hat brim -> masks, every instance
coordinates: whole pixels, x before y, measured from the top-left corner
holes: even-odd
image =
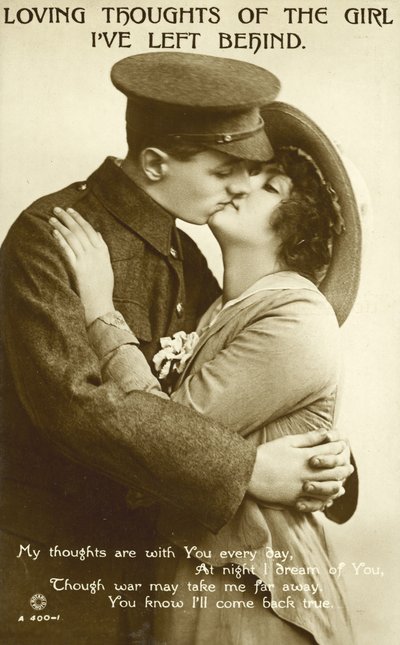
[[[261,109],[268,138],[275,149],[284,146],[298,147],[311,156],[319,168],[325,180],[332,186],[338,198],[346,229],[334,241],[331,260],[327,273],[319,287],[334,309],[339,325],[342,325],[347,318],[355,301],[359,286],[361,262],[361,228],[359,211],[350,178],[335,146],[314,122],[298,109],[281,102],[274,102]]]
[[[208,148],[228,154],[232,156],[251,161],[257,161],[262,162],[271,160],[274,155],[273,149],[264,129],[260,129],[252,135],[244,139],[234,141],[225,143],[206,144]]]

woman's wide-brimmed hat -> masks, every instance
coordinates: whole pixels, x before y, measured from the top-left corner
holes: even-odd
[[[339,325],[343,324],[350,312],[356,298],[359,284],[361,259],[361,234],[360,213],[351,181],[337,148],[314,122],[297,108],[281,102],[273,102],[260,110],[265,123],[265,129],[274,149],[284,146],[293,146],[299,148],[312,157],[326,181],[336,193],[340,206],[345,228],[340,235],[334,239],[331,261],[327,272],[319,287],[334,309]]]

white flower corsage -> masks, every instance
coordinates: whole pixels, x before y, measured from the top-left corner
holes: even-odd
[[[160,344],[162,349],[155,354],[153,361],[159,380],[163,380],[174,373],[178,375],[182,373],[186,364],[192,355],[195,347],[198,343],[199,337],[196,332],[187,333],[183,331],[179,331],[171,337],[164,337],[160,339]]]

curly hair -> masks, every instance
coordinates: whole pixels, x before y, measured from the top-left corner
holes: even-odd
[[[272,229],[277,233],[281,240],[278,258],[284,266],[301,274],[319,284],[325,275],[331,258],[333,242],[335,234],[340,234],[344,227],[337,198],[333,190],[325,180],[311,157],[298,148],[286,147],[277,150],[274,160],[282,172],[291,178],[293,184],[290,196],[278,205],[271,223]]]

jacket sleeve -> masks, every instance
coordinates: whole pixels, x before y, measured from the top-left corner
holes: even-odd
[[[87,340],[82,307],[49,229],[47,222],[31,212],[23,215],[16,222],[3,245],[2,264],[2,337],[18,395],[35,426],[57,450],[74,461],[95,469],[128,487],[137,487],[177,507],[196,512],[198,520],[215,532],[231,518],[244,496],[255,460],[255,449],[225,428],[180,405],[141,391],[124,392],[113,380],[102,382],[98,361]]]

